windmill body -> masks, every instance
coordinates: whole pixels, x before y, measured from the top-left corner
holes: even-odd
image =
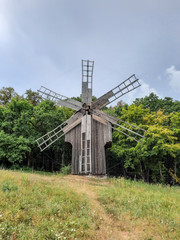
[[[92,85],[94,62],[87,60],[82,60],[82,92],[81,97],[82,101],[81,103],[75,100],[56,93],[42,86],[39,91],[44,99],[48,99],[54,102],[58,105],[68,107],[76,111],[74,115],[69,119],[47,134],[36,140],[41,150],[42,151],[47,148],[65,134],[65,142],[72,144],[72,174],[83,174],[102,175],[106,174],[106,163],[105,148],[110,147],[112,143],[112,129],[114,129],[137,141],[135,138],[127,134],[128,131],[142,138],[143,136],[119,124],[120,119],[111,116],[101,111],[102,108],[122,96],[140,86],[137,78],[133,75],[113,89],[94,101],[92,101]],[[117,128],[119,127],[125,129],[125,132]],[[133,125],[127,123],[132,127]],[[133,127],[137,128],[139,127],[135,126]]]

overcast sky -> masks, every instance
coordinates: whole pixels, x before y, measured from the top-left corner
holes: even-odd
[[[153,92],[163,98],[167,96],[180,101],[180,0],[0,0],[0,88],[10,86],[14,88],[19,94],[23,94],[27,89],[31,89],[35,91],[42,85],[68,97],[79,96],[81,92],[81,59],[95,60],[93,84],[93,95],[98,97],[105,93],[120,83],[134,73],[141,81],[142,87],[121,99],[129,104],[137,97],[143,97]]]

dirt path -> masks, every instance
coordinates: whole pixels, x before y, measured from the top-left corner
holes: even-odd
[[[82,193],[87,195],[89,200],[92,207],[92,211],[94,211],[102,220],[100,224],[99,228],[96,232],[94,239],[103,240],[120,240],[118,239],[125,240],[133,240],[138,239],[137,233],[133,232],[133,233],[128,230],[129,226],[127,226],[123,220],[119,220],[115,219],[112,215],[106,213],[105,210],[98,200],[98,196],[97,193],[98,189],[103,187],[103,185],[107,185],[108,183],[109,182],[103,180],[95,181],[94,181],[90,178],[82,176],[75,176],[71,175],[64,178],[67,179],[66,184],[70,187],[75,191],[79,193]]]

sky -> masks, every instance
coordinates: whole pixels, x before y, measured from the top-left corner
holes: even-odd
[[[176,100],[180,100],[180,0],[135,0],[0,0],[0,88],[5,87],[13,87],[17,93],[24,94],[27,89],[31,89],[35,91],[43,86],[68,97],[80,96],[81,92],[81,60],[94,60],[93,87],[93,95],[99,97],[119,84],[134,73],[140,80],[142,86],[119,99],[130,104],[137,98],[144,97],[153,92],[161,98],[170,97]]]

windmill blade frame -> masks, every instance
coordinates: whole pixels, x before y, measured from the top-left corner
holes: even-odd
[[[146,138],[144,136],[130,129],[129,129],[126,127],[119,124],[118,123],[119,119],[117,118],[102,112],[103,111],[98,111],[99,113],[98,115],[97,111],[93,111],[94,114],[103,118],[108,121],[112,124],[116,126],[120,127],[138,136],[142,138]],[[140,127],[133,125],[137,128],[143,130],[142,128],[138,128]],[[128,124],[127,122],[124,123]],[[122,132],[123,134],[125,133],[123,132]],[[117,128],[116,129],[117,131]]]
[[[137,79],[134,73],[133,75],[132,75],[117,86],[100,97],[96,100],[92,102],[91,107],[94,109],[100,109],[113,102],[124,95],[141,86],[141,85],[138,78]]]
[[[82,103],[89,104],[92,100],[92,89],[93,75],[94,65],[94,61],[86,60],[82,60],[82,95],[81,93]]]
[[[56,105],[61,106],[67,107],[77,111],[81,109],[82,107],[82,103],[73,99],[71,99],[67,97],[57,93],[43,86],[41,86],[41,87],[38,91],[43,99],[45,100],[49,100],[55,103]]]
[[[116,128],[113,127],[111,128],[117,131],[130,138],[137,142],[142,144],[142,142],[137,140],[137,139],[133,137],[122,131]]]
[[[64,136],[65,133],[63,132],[63,128],[68,124],[67,121],[65,121],[54,129],[49,132],[41,137],[35,140],[37,142],[39,149],[40,147],[41,152],[43,151],[59,139],[63,136]]]
[[[117,124],[113,124],[124,129],[142,138],[144,138],[146,137],[134,131],[123,126],[116,123]]]
[[[120,121],[134,128],[141,130],[145,132],[147,132],[146,130],[140,127],[129,123],[121,119],[108,114],[100,110],[93,110],[93,114],[94,113],[99,116],[100,116],[105,119],[109,121],[114,124],[118,123],[118,121]]]
[[[50,146],[55,142],[58,140],[68,132],[71,128],[75,126],[75,123],[78,119],[80,123],[80,121],[82,117],[82,114],[80,112],[76,112],[76,113],[72,115],[69,119],[62,123],[54,129],[49,132],[36,140],[37,143],[39,148],[40,148],[41,152],[43,151]]]

